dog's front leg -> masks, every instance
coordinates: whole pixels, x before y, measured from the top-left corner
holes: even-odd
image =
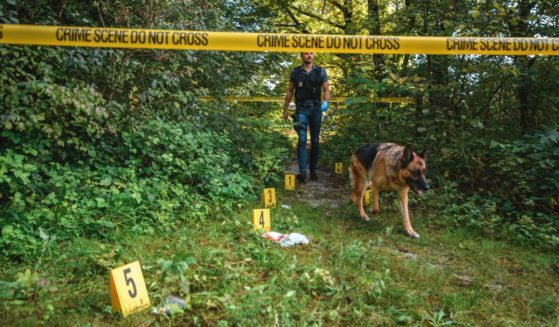
[[[411,224],[409,215],[408,202],[408,194],[409,188],[405,187],[407,188],[404,188],[398,192],[399,196],[399,205],[401,213],[403,218],[403,222],[406,234],[411,237],[414,238],[419,238],[420,236],[419,234],[415,232]]]
[[[380,212],[379,203],[379,189],[372,183],[370,189],[371,187],[372,195],[372,203],[371,212],[377,213]]]

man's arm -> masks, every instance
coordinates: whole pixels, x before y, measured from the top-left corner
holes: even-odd
[[[295,83],[291,81],[290,82],[288,88],[288,90],[285,97],[284,104],[284,108],[283,115],[284,119],[288,120],[289,119],[288,108],[290,102],[293,96],[294,91],[295,87]]]
[[[328,81],[326,81],[322,83],[322,87],[324,92],[324,100],[326,101],[330,101],[330,91]]]
[[[328,102],[330,101],[330,91],[329,87],[327,74],[325,69],[323,68],[321,72],[321,76],[322,80],[323,81],[322,86],[324,93],[324,100]]]

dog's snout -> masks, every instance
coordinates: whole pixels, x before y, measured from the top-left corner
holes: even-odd
[[[422,183],[422,188],[426,191],[430,189],[430,185],[428,181],[424,178],[423,178],[421,182],[422,182],[421,185]]]

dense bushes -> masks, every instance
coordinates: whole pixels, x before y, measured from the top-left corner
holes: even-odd
[[[254,54],[181,52],[0,46],[2,61],[0,103],[0,214],[2,221],[0,253],[14,259],[32,258],[42,247],[76,236],[110,239],[116,230],[126,228],[138,233],[152,233],[156,227],[173,228],[174,222],[187,219],[207,219],[228,213],[254,198],[263,185],[277,180],[288,152],[286,140],[271,133],[269,114],[248,118],[243,108],[232,109],[226,102],[199,102],[196,95],[222,95],[227,88],[237,87],[252,78],[246,72],[255,70]],[[44,19],[60,11],[38,9],[28,4],[9,12],[13,21],[37,23],[37,15]],[[80,18],[79,3],[71,2],[57,19],[84,24],[96,24]],[[222,72],[229,68],[225,84],[222,75],[205,72]],[[196,15],[196,11],[180,7],[189,15]],[[142,18],[143,8],[134,8]],[[175,20],[188,18],[180,13]],[[170,28],[176,22],[166,21]]]
[[[122,131],[122,148],[113,150],[110,157],[98,156],[75,162],[52,161],[50,156],[42,156],[29,143],[23,149],[13,148],[5,149],[0,157],[0,186],[2,190],[2,209],[3,223],[1,247],[4,253],[12,256],[31,255],[40,247],[44,235],[56,236],[58,240],[76,236],[109,238],[114,230],[120,228],[132,228],[140,233],[153,231],[153,226],[162,225],[170,227],[176,219],[198,219],[228,212],[253,198],[262,181],[254,177],[274,173],[286,158],[286,150],[279,153],[284,156],[266,156],[267,165],[252,164],[250,168],[238,158],[239,149],[258,151],[253,142],[247,142],[242,149],[224,134],[213,131],[200,131],[186,123],[173,123],[157,120],[139,127],[136,131]],[[4,135],[15,135],[9,131],[3,131]]]
[[[139,232],[152,231],[155,225],[171,225],[176,219],[198,219],[229,211],[252,199],[263,181],[263,176],[272,177],[274,172],[280,170],[287,154],[287,147],[279,148],[279,143],[258,126],[265,122],[254,121],[243,124],[222,124],[223,130],[206,128],[217,120],[237,121],[231,112],[221,111],[209,103],[200,109],[212,111],[212,115],[191,112],[191,116],[182,119],[156,118],[141,124],[111,130],[109,120],[122,119],[119,112],[111,112],[104,106],[98,105],[96,110],[106,112],[100,119],[94,110],[91,117],[71,105],[80,99],[73,93],[60,95],[61,108],[66,112],[60,116],[53,114],[49,121],[28,124],[27,116],[3,120],[5,128],[2,132],[2,151],[0,157],[1,214],[4,218],[0,247],[10,256],[31,255],[39,248],[42,242],[56,236],[58,240],[74,236],[97,237],[107,238],[117,228],[133,228]],[[28,93],[30,97],[41,98],[43,89]],[[44,114],[38,105],[23,111],[36,110],[38,115]],[[60,123],[59,133],[47,133],[48,129],[55,128]],[[44,111],[57,107],[52,100]],[[92,101],[85,101],[83,105],[92,105]],[[273,146],[261,147],[262,142]],[[23,122],[16,128],[17,121]]]

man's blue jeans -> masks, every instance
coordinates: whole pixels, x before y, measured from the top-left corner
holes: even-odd
[[[311,145],[309,167],[311,172],[315,171],[319,153],[319,136],[322,119],[322,111],[320,110],[320,106],[313,106],[311,107],[305,107],[297,108],[296,112],[298,140],[297,151],[299,170],[301,174],[306,175],[307,169],[307,152],[306,148],[307,140],[307,128],[310,128]]]

